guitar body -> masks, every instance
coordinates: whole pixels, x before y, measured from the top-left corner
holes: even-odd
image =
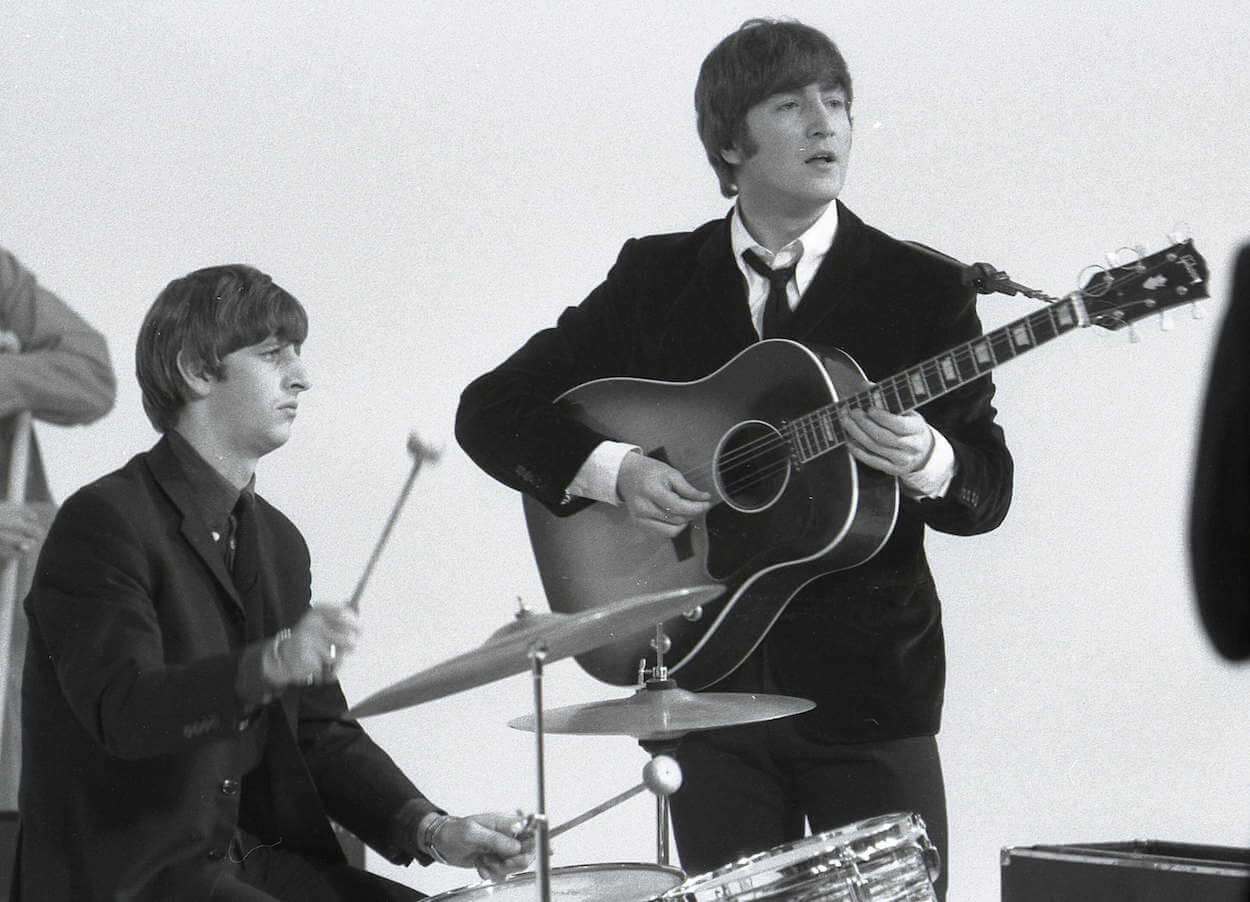
[[[646,454],[664,460],[713,497],[713,508],[673,539],[637,525],[624,508],[597,503],[560,518],[526,495],[525,515],[538,568],[552,611],[577,614],[637,595],[710,582],[724,585],[726,592],[693,616],[678,617],[664,623],[671,645],[664,658],[670,672],[687,690],[703,689],[729,674],[752,652],[798,590],[818,575],[859,565],[877,553],[893,530],[899,503],[897,480],[857,463],[842,446],[798,466],[780,427],[787,421],[860,390],[868,384],[857,364],[841,351],[816,352],[790,340],[768,340],[750,346],[716,372],[696,382],[677,383],[628,378],[601,379],[573,388],[557,401],[577,419],[602,433],[641,446]],[[634,684],[642,658],[654,659],[654,632],[612,642],[576,658],[589,675],[613,685]]]

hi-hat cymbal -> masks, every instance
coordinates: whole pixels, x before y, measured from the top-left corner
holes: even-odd
[[[813,701],[787,696],[729,692],[695,693],[662,684],[659,688],[643,687],[628,698],[557,708],[543,714],[544,733],[592,735],[627,735],[642,741],[660,741],[679,737],[695,731],[775,719],[804,712],[816,706]],[[508,721],[511,728],[536,731],[536,716],[531,714]]]
[[[636,596],[608,605],[574,614],[519,612],[515,621],[498,630],[479,648],[447,660],[374,694],[352,707],[348,716],[364,717],[409,707],[482,685],[530,669],[530,655],[536,647],[543,648],[546,662],[580,654],[653,628],[656,624],[692,609],[720,595],[725,588],[718,585],[700,585]]]

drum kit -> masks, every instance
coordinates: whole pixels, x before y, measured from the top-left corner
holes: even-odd
[[[701,585],[636,596],[575,614],[539,613],[522,606],[512,622],[493,633],[480,647],[451,658],[369,696],[347,712],[357,719],[405,709],[529,670],[533,687],[533,713],[511,720],[509,726],[535,734],[536,766],[536,810],[526,819],[536,841],[534,870],[438,894],[429,902],[462,902],[535,898],[540,902],[563,899],[591,902],[805,902],[828,899],[849,902],[935,902],[932,882],[941,864],[918,814],[889,814],[828,831],[748,856],[711,872],[691,877],[669,863],[668,797],[681,786],[680,768],[669,754],[683,735],[698,731],[788,717],[814,708],[814,702],[788,696],[722,692],[689,692],[678,688],[664,667],[662,623],[722,594],[720,585]],[[545,805],[544,737],[547,733],[630,736],[653,756],[643,771],[643,782],[557,827],[548,826]],[[640,665],[640,687],[628,698],[544,710],[542,696],[544,664],[580,654],[655,629],[655,666]],[[656,795],[657,863],[605,863],[552,868],[549,840],[645,790]],[[414,476],[423,459],[433,459],[413,436],[409,442]],[[413,481],[411,475],[383,535],[383,542]],[[357,603],[369,570],[352,596]]]
[[[510,727],[535,733],[537,765],[537,808],[529,818],[537,840],[535,870],[439,894],[430,902],[468,902],[479,899],[576,899],[591,902],[707,902],[721,900],[788,902],[828,899],[850,902],[927,902],[934,899],[930,879],[939,866],[919,815],[887,815],[820,834],[747,857],[715,871],[688,879],[682,870],[668,865],[668,796],[681,785],[678,763],[666,754],[689,732],[781,718],[812,709],[812,701],[784,696],[725,692],[687,692],[668,679],[661,654],[640,688],[627,698],[543,710],[542,700],[543,665],[650,629],[721,594],[722,587],[710,584],[643,595],[577,614],[537,613],[522,606],[513,622],[496,631],[481,647],[449,659],[369,696],[349,710],[352,717],[366,717],[407,708],[530,670],[534,691],[534,712],[509,721]],[[562,825],[549,828],[546,817],[543,739],[546,733],[631,736],[652,754],[643,782]],[[657,798],[657,863],[610,863],[551,868],[548,841],[646,789]]]

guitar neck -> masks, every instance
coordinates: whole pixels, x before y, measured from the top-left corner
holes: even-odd
[[[1075,294],[935,356],[884,380],[861,392],[820,408],[788,422],[784,428],[798,462],[803,463],[843,445],[847,441],[840,414],[851,409],[864,409],[874,406],[899,414],[913,410],[978,378],[998,366],[1089,322],[1083,301]]]

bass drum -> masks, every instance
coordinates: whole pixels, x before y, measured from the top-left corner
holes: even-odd
[[[604,863],[554,868],[550,870],[550,895],[553,900],[577,900],[581,902],[650,902],[681,883],[685,873],[676,868],[642,863]],[[535,898],[535,875],[532,871],[511,876],[500,882],[482,883],[446,892],[429,898],[426,902],[475,902],[479,900],[518,900],[530,902]]]
[[[922,819],[916,814],[889,814],[855,823],[757,853],[709,873],[694,877],[661,895],[659,902],[718,902],[816,902],[937,902],[931,882],[941,873],[937,852],[930,842]]]

